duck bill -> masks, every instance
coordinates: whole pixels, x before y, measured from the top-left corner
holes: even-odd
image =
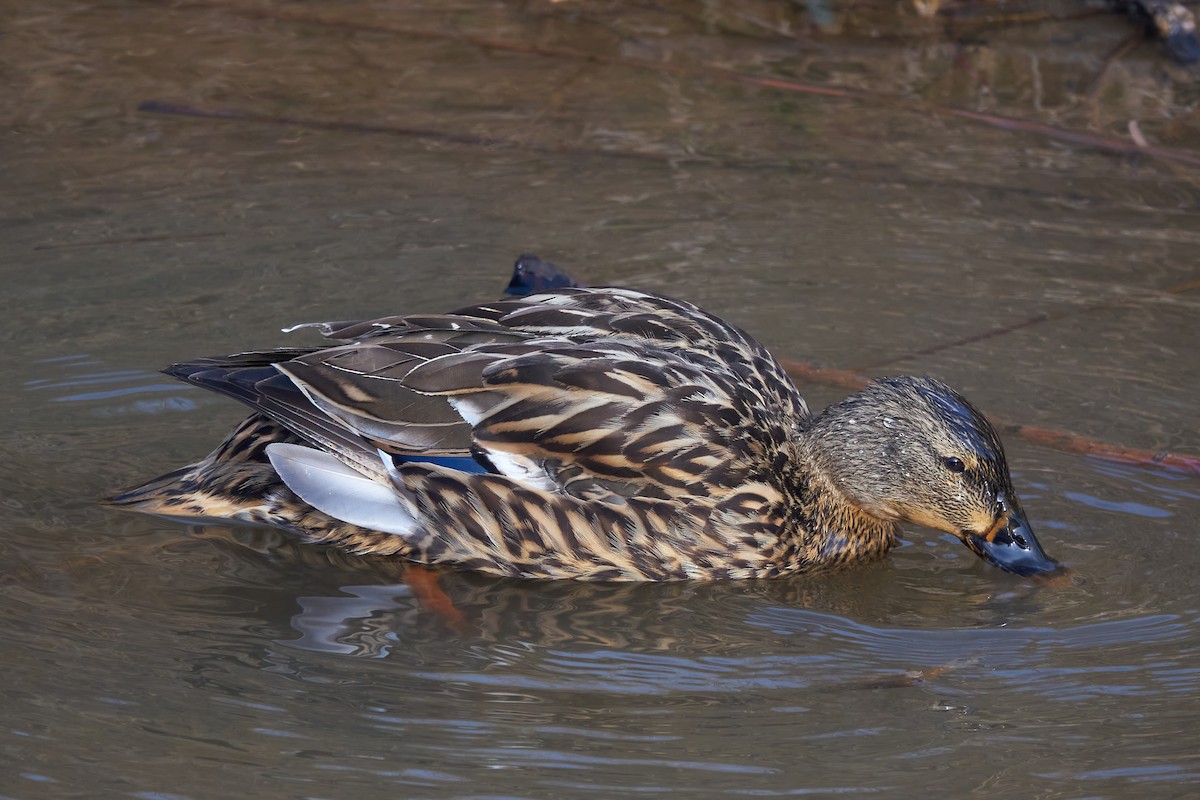
[[[1003,512],[991,529],[982,534],[967,532],[963,534],[963,539],[970,549],[989,562],[1006,571],[1023,576],[1042,575],[1062,571],[1064,567],[1045,553],[1028,523],[1022,509],[1013,495],[1006,498],[1002,493],[999,499]]]

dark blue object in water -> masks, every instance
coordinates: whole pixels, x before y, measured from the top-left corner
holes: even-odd
[[[571,276],[554,264],[531,254],[520,255],[514,264],[512,279],[504,293],[514,296],[523,296],[542,291],[561,288],[574,287],[579,285]]]

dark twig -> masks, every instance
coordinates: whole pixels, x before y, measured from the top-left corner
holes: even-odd
[[[681,162],[705,162],[710,160],[704,156],[680,151],[666,153],[525,143],[513,139],[457,133],[442,130],[383,124],[265,114],[228,108],[195,106],[154,100],[140,102],[137,108],[140,112],[205,119],[214,119],[277,125],[287,125],[316,130],[342,131],[355,133],[380,134],[452,144],[499,149],[518,149],[531,152],[558,155],[589,156],[645,161],[674,163]]]
[[[983,341],[1046,322],[1056,321],[1081,314],[1110,309],[1128,303],[1130,298],[1117,298],[1100,300],[1084,304],[1055,313],[1042,313],[1023,320],[958,339],[910,352],[900,356],[860,367],[864,370],[873,370],[941,352],[958,347]],[[1193,280],[1161,290],[1162,294],[1179,295],[1200,288],[1200,280]]]
[[[340,121],[327,121],[309,118],[270,115],[225,108],[204,108],[155,100],[147,100],[138,104],[138,111],[168,115],[210,119],[219,119],[292,125],[313,129],[346,131],[360,133],[383,133],[421,139],[431,139],[458,144],[494,147],[507,147],[512,145],[511,140],[410,127]]]
[[[1067,315],[1067,314],[1052,315],[1043,313],[1018,322],[992,329],[948,342],[942,343],[913,351],[897,357],[863,366],[862,369],[875,369],[935,354],[943,351],[986,340]]]
[[[1145,39],[1145,33],[1143,29],[1138,29],[1133,32],[1107,54],[1103,58],[1101,66],[1086,87],[1082,94],[1086,97],[1093,98],[1098,94],[1112,65],[1130,52]]]
[[[36,251],[77,248],[161,242],[177,242],[222,236],[227,235],[223,232],[201,232],[188,234],[172,234],[150,235],[70,242],[39,244],[31,248]]]

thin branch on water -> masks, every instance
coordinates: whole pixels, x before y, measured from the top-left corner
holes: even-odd
[[[1134,31],[1108,53],[1104,56],[1100,67],[1087,85],[1082,94],[1085,98],[1092,99],[1096,98],[1104,84],[1105,80],[1114,64],[1122,59],[1146,38],[1144,29],[1139,28]]]
[[[863,366],[859,369],[875,369],[896,364],[963,346],[987,340],[1041,323],[1060,320],[1085,313],[1111,309],[1134,302],[1143,296],[1131,298],[1104,299],[1086,303],[1058,312],[1043,312],[1020,321],[950,341],[906,353],[900,356]],[[1193,280],[1161,290],[1161,294],[1180,295],[1200,288],[1200,280]],[[1151,297],[1160,296],[1151,293]]]
[[[877,369],[935,354],[948,350],[990,339],[1054,319],[1059,319],[1079,312],[1083,309],[1073,309],[1068,312],[1056,314],[1042,313],[1020,321],[950,341],[908,352],[899,356],[864,366],[860,369]]]
[[[174,234],[150,235],[53,243],[35,245],[31,250],[38,251],[77,248],[88,248],[105,246],[167,242],[174,243],[228,235],[224,232],[213,232],[182,233]]]
[[[139,112],[208,119],[221,119],[237,121],[292,125],[311,129],[343,131],[359,133],[382,133],[421,139],[431,139],[449,143],[490,147],[508,147],[514,145],[510,140],[411,127],[341,121],[328,121],[310,118],[271,115],[226,108],[203,107],[152,100],[140,102],[137,108]]]

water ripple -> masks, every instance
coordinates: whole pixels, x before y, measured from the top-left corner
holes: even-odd
[[[198,407],[198,401],[191,396],[195,391],[195,387],[175,382],[165,381],[160,373],[141,370],[114,370],[92,371],[75,374],[71,372],[81,367],[97,366],[102,363],[85,353],[40,360],[34,363],[49,365],[56,371],[52,377],[31,378],[22,383],[27,392],[50,392],[49,403],[99,403],[94,412],[100,415],[153,414],[169,411],[190,411]],[[174,396],[163,398],[138,399],[131,402],[116,404],[102,404],[106,401],[143,395],[154,395],[167,392]],[[102,389],[78,391],[86,387],[109,387]]]
[[[1173,516],[1173,512],[1132,501],[1109,501],[1079,492],[1065,492],[1064,497],[1096,509],[1152,518],[1164,518]]]

